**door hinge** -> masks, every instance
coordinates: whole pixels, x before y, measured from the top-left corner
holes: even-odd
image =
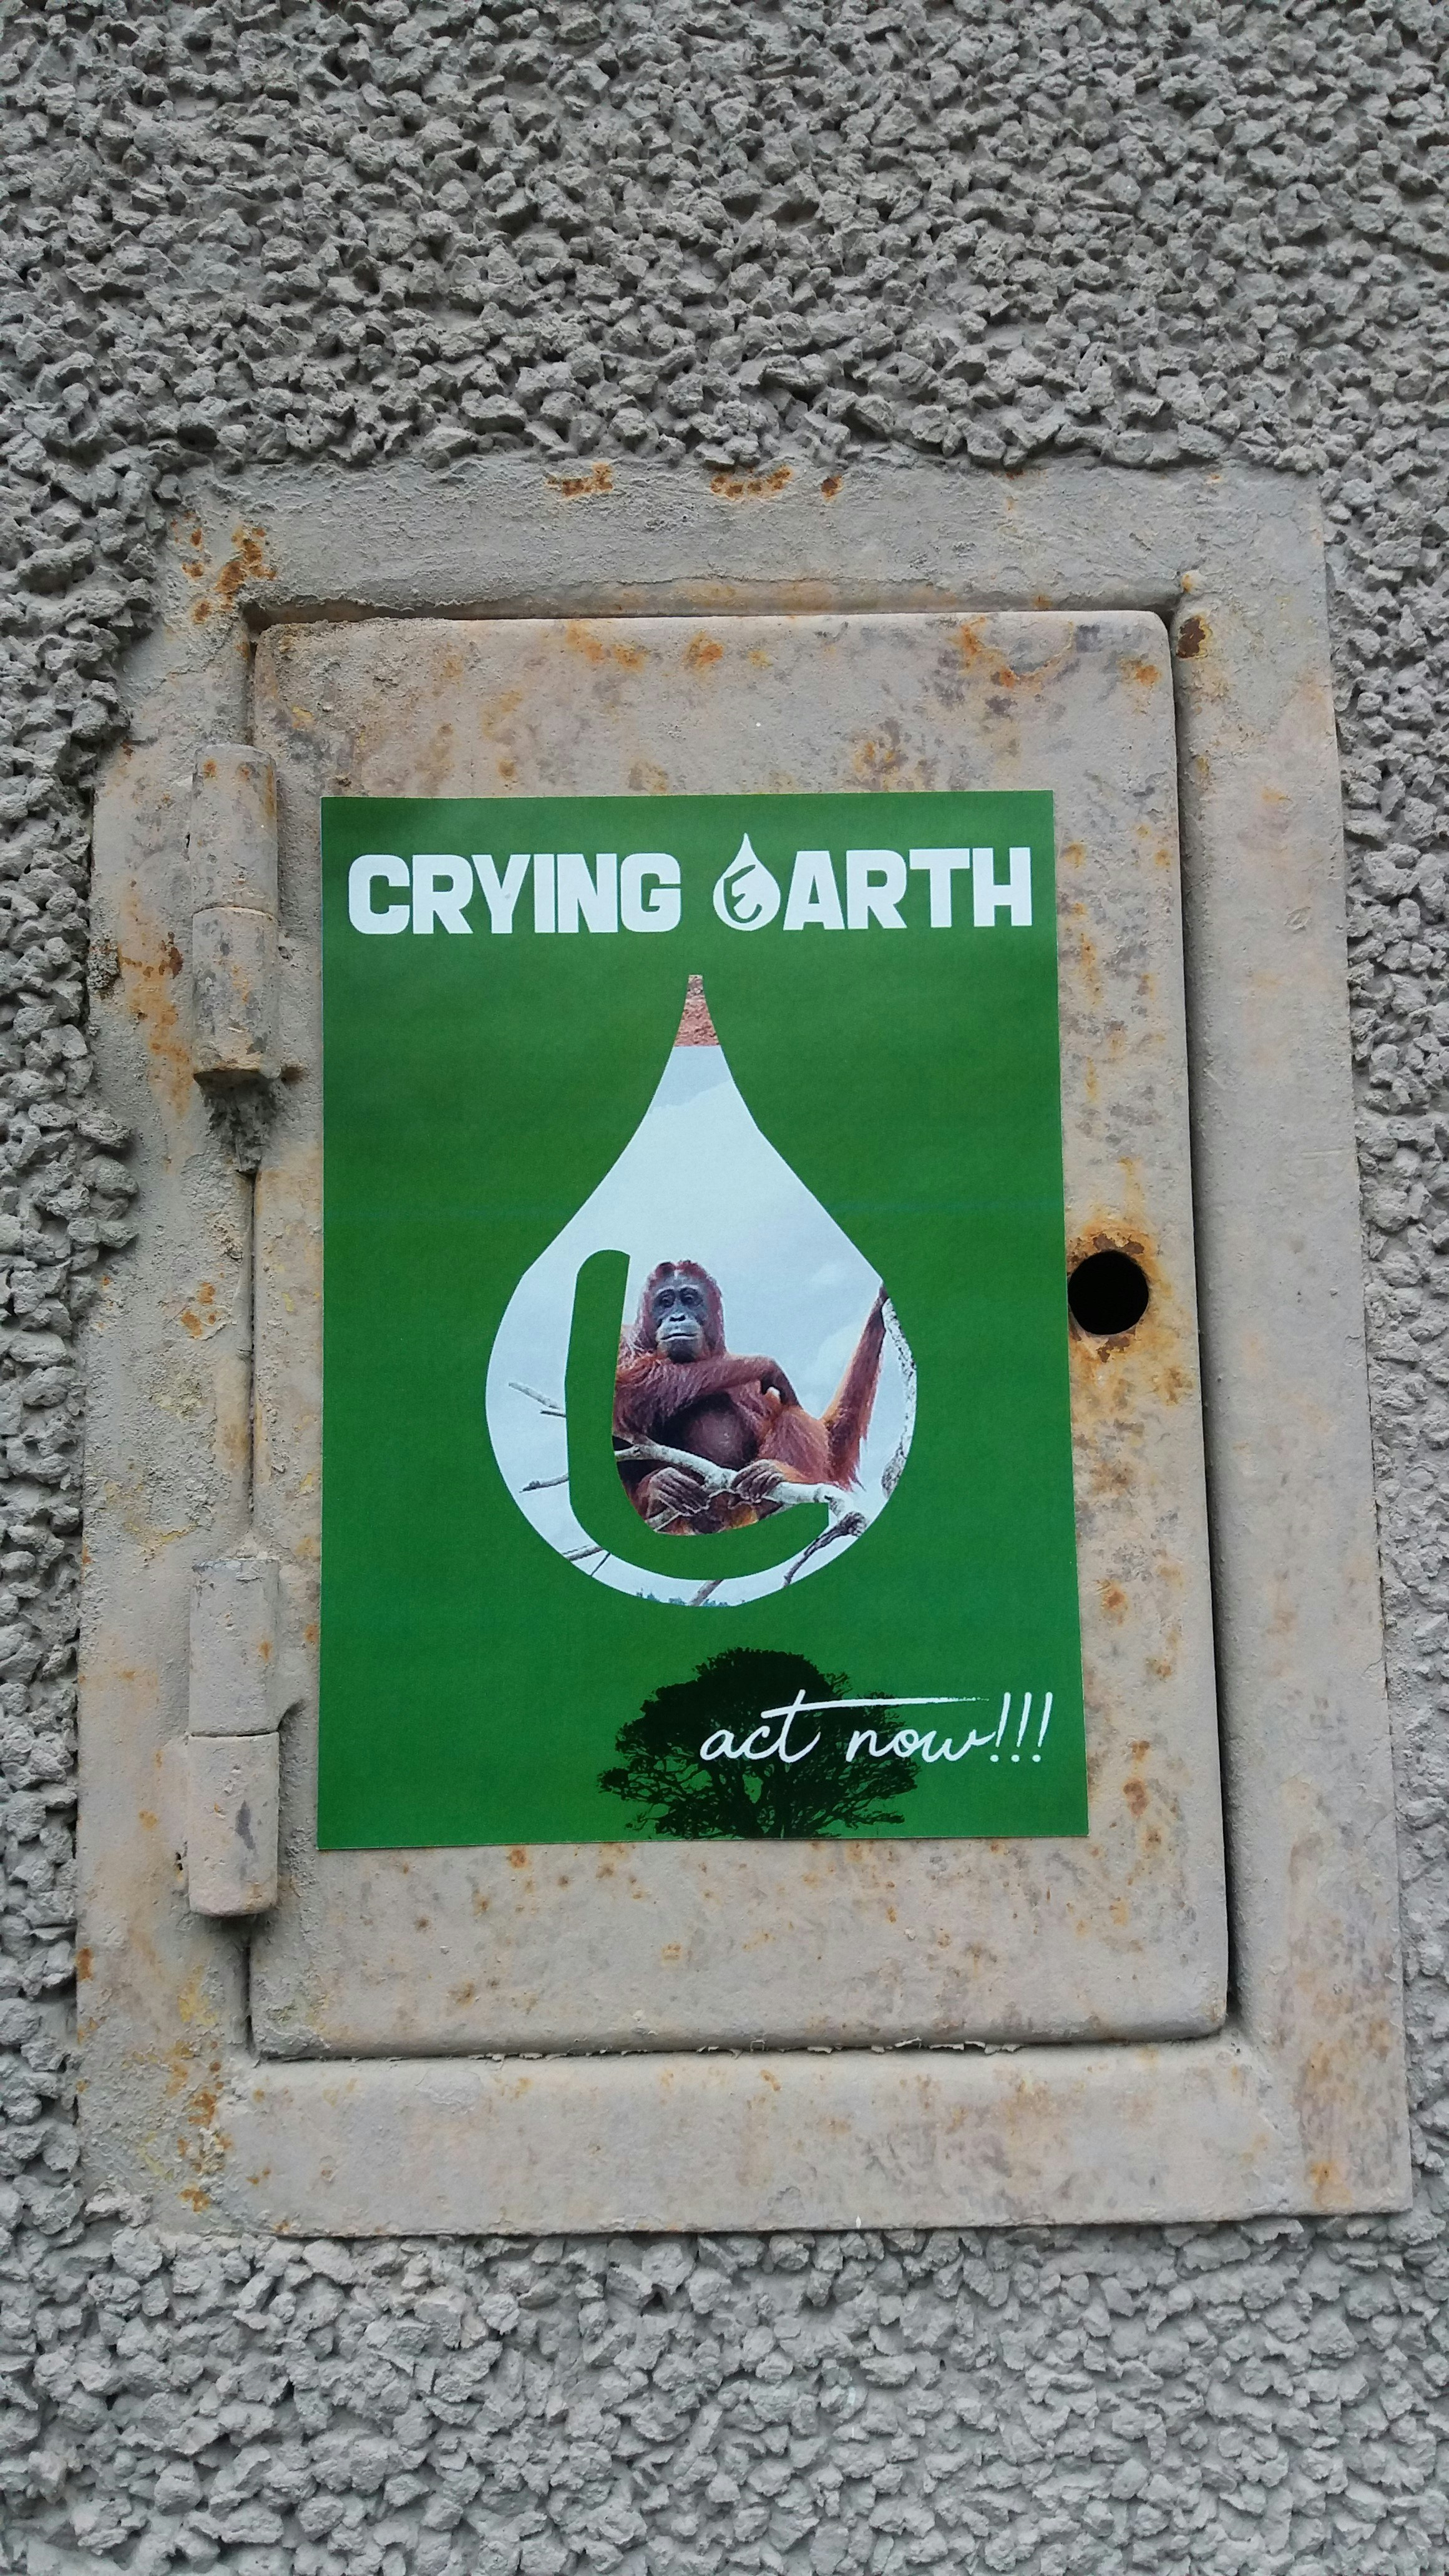
[[[210,1916],[252,1915],[264,1911],[276,1901],[279,1828],[278,1566],[274,1558],[253,1554],[200,1563],[193,1570],[185,1808],[185,1860],[188,1901],[195,1912]]]
[[[278,884],[276,779],[272,758],[248,745],[214,741],[201,746],[195,765],[189,846],[192,908],[193,1068],[198,1082],[221,1086],[270,1078],[277,1072],[277,928]]]

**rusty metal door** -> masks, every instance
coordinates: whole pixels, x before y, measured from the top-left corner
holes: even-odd
[[[1148,612],[313,623],[273,628],[256,655],[253,739],[277,763],[283,1101],[256,1178],[255,1533],[282,1564],[282,1854],[279,1896],[252,1939],[251,2020],[256,2046],[271,2055],[988,2042],[1205,2033],[1225,2013],[1226,1923],[1195,1305],[1172,696],[1165,626]],[[445,796],[840,790],[852,788],[1051,788],[1058,817],[1066,1205],[1072,1258],[1119,1248],[1146,1274],[1147,1312],[1123,1334],[1072,1329],[1071,1364],[1092,1828],[1085,1842],[621,1845],[319,1854],[313,1830],[321,1402],[319,798],[326,793]]]

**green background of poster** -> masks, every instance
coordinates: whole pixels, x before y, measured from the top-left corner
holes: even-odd
[[[324,1848],[620,1839],[636,1830],[597,1779],[645,1698],[728,1646],[788,1649],[870,1693],[982,1695],[1051,1686],[1054,1710],[1041,1762],[922,1766],[899,1828],[908,1837],[1083,1833],[1086,1806],[1067,1360],[1052,809],[1048,795],[844,794],[802,797],[324,801],[324,1435],[319,1840]],[[884,1278],[917,1364],[919,1410],[912,1449],[896,1492],[864,1538],[802,1583],[745,1607],[687,1609],[612,1592],[552,1552],[513,1503],[494,1462],[483,1408],[495,1331],[517,1282],[608,1170],[644,1115],[675,1037],[689,974],[699,973],[733,1078],[764,1134]],[[682,866],[682,926],[663,935],[537,935],[526,888],[509,937],[492,935],[481,894],[468,907],[474,935],[364,937],[348,923],[347,868],[363,852],[566,850],[669,850]],[[968,880],[958,877],[952,929],[928,929],[925,877],[911,879],[906,931],[738,930],[715,916],[711,891],[746,833],[783,888],[798,848],[888,847],[959,845],[1032,846],[1033,925],[974,927]]]

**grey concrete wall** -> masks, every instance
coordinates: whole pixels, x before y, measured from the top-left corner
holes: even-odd
[[[8,12],[0,285],[0,648],[8,745],[0,761],[0,1254],[8,1297],[0,1343],[0,1746],[5,1834],[0,2009],[0,2568],[50,2572],[222,2565],[258,2576],[562,2576],[572,2570],[906,2569],[1403,2572],[1446,2568],[1447,2321],[1449,1581],[1441,1457],[1449,1439],[1448,830],[1442,792],[1449,654],[1445,11],[1416,0],[1169,7],[1142,0],[645,7],[231,1],[139,19],[114,0]],[[499,443],[558,461],[647,453],[705,473],[805,456],[845,475],[864,452],[1018,463],[1055,445],[1140,465],[1234,453],[1320,479],[1327,509],[1355,898],[1351,941],[1387,1591],[1394,1662],[1420,2196],[1406,2219],[1227,2230],[657,2242],[187,2248],[76,2192],[66,2052],[74,1998],[68,1846],[77,1562],[75,1322],[132,1229],[123,1140],[86,1086],[87,788],[115,724],[117,658],[147,622],[152,548],[191,461],[309,455],[346,470],[406,446],[434,462]]]

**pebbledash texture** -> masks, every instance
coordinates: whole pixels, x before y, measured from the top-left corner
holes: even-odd
[[[1162,7],[1145,0],[651,5],[214,5],[138,18],[121,0],[11,8],[4,40],[0,648],[3,658],[0,1250],[8,1304],[0,1340],[0,1746],[5,1834],[0,2011],[0,2567],[39,2576],[221,2565],[255,2576],[564,2576],[564,2571],[982,2569],[1164,2576],[1433,2576],[1449,2560],[1449,2187],[1448,1580],[1442,1454],[1449,1442],[1448,825],[1440,801],[1449,736],[1447,12],[1419,0]],[[85,939],[89,797],[98,753],[116,737],[118,660],[149,619],[153,549],[191,465],[310,456],[344,471],[405,449],[438,466],[486,448],[517,448],[586,491],[623,455],[650,455],[767,509],[780,465],[953,456],[1010,469],[1055,448],[1139,466],[1234,455],[1319,479],[1327,516],[1353,894],[1350,927],[1386,1595],[1393,1663],[1419,2195],[1407,2217],[1235,2228],[513,2243],[185,2243],[73,2187],[71,1821],[80,1422],[73,1335],[136,1230],[123,1135],[88,1085],[86,988],[116,971]]]

